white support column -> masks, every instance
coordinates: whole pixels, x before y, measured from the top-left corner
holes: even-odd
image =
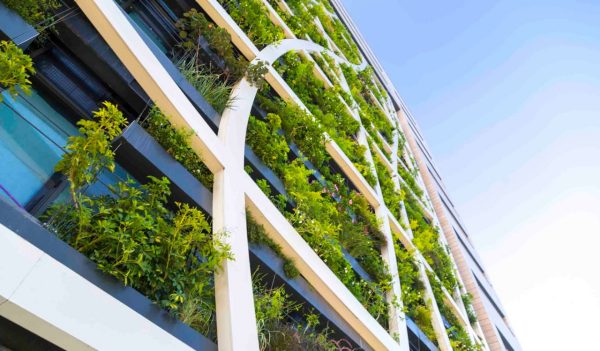
[[[234,260],[224,262],[221,270],[215,276],[215,287],[218,345],[220,351],[233,351],[244,350],[253,351],[259,349],[255,315],[247,235],[244,191],[239,188],[240,181],[239,177],[243,169],[231,169],[227,168],[215,174],[213,192],[213,233],[226,233],[226,242],[231,245],[231,250],[234,255]]]

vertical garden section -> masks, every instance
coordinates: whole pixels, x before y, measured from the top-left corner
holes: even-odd
[[[332,173],[328,166],[330,160],[324,149],[325,140],[322,127],[305,111],[298,107],[284,102],[277,98],[271,99],[263,95],[259,99],[261,107],[269,112],[263,117],[250,117],[246,142],[264,164],[273,170],[285,186],[286,195],[276,193],[265,180],[257,179],[257,183],[279,208],[298,232],[338,277],[377,320],[384,325],[387,323],[387,306],[383,294],[390,289],[391,279],[379,253],[383,236],[379,230],[377,219],[362,195],[349,190],[343,177]],[[359,275],[348,259],[355,259],[367,275]],[[292,145],[307,153],[299,155],[289,149]],[[258,177],[250,170],[254,178]]]
[[[116,106],[106,102],[101,109],[95,112],[92,119],[78,121],[80,135],[70,137],[66,148],[67,152],[57,165],[56,170],[65,175],[69,182],[70,202],[53,204],[42,217],[48,227],[63,240],[95,262],[100,270],[115,277],[124,284],[134,288],[190,326],[212,339],[216,340],[216,332],[213,276],[224,260],[233,259],[229,247],[220,240],[220,234],[213,234],[206,218],[200,210],[187,204],[176,204],[175,209],[170,209],[167,205],[170,194],[169,179],[150,177],[145,185],[140,185],[131,179],[118,182],[108,187],[110,194],[97,196],[86,194],[85,189],[95,182],[99,172],[114,172],[115,164],[111,141],[120,134],[126,121]]]

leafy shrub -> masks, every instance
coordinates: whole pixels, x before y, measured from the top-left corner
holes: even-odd
[[[318,18],[329,36],[349,61],[355,64],[360,64],[362,60],[359,50],[348,30],[338,18],[335,18],[326,13],[322,4],[313,3],[309,1],[305,1],[305,4],[309,6],[312,14]]]
[[[404,199],[401,192],[396,190],[390,174],[385,167],[381,161],[376,157],[374,157],[374,162],[383,196],[385,204],[391,212],[397,219],[401,219],[401,206],[400,204]]]
[[[458,282],[453,267],[452,261],[449,255],[447,247],[440,243],[439,231],[430,224],[413,196],[405,193],[404,202],[407,213],[414,236],[413,242],[422,254],[446,289],[451,292],[458,286]]]
[[[446,329],[453,350],[464,351],[480,351],[484,349],[480,343],[474,343],[470,338],[468,333],[462,326],[453,312],[444,302],[444,298],[441,283],[428,272],[429,280],[440,312],[446,319],[450,325],[450,327]]]
[[[284,272],[288,278],[294,279],[299,276],[299,272],[293,261],[289,258],[284,255],[280,246],[267,236],[263,227],[257,223],[251,215],[247,212],[247,229],[248,237],[250,242],[259,245],[264,245],[268,247],[274,251],[278,256],[282,258],[284,262],[283,265]]]
[[[414,258],[413,254],[404,248],[402,244],[396,240],[394,244],[398,268],[398,275],[401,283],[402,295],[402,300],[404,305],[405,313],[410,316],[430,340],[436,343],[436,335],[432,323],[432,314],[425,301],[425,288],[420,276],[418,264]]]
[[[268,15],[268,10],[261,0],[218,0],[227,10],[230,15],[235,21],[246,33],[251,40],[259,47],[263,47],[281,40],[285,38],[283,31],[271,21]]]
[[[218,270],[223,260],[232,259],[229,246],[213,235],[209,224],[199,210],[186,204],[177,204],[177,210],[174,214],[165,207],[170,193],[168,179],[151,177],[146,185],[137,186],[132,180],[122,181],[108,187],[111,195],[101,196],[88,196],[81,190],[94,182],[99,171],[105,169],[112,171],[115,166],[113,153],[110,147],[111,140],[120,133],[125,120],[115,105],[104,103],[104,107],[94,113],[95,120],[83,120],[79,122],[81,135],[69,137],[67,148],[68,152],[57,165],[56,170],[66,175],[69,181],[73,204],[54,204],[44,217],[61,238],[96,263],[100,269],[139,291],[206,335],[214,336],[214,292],[212,285],[214,272]]]
[[[254,273],[253,278],[254,301],[260,351],[300,351],[304,350],[327,351],[337,350],[335,341],[329,339],[329,331],[326,327],[320,332],[316,330],[319,324],[318,316],[311,314],[303,314],[303,321],[298,321],[296,316],[302,312],[302,305],[292,301],[282,286],[276,287],[269,287],[264,281],[264,277]]]
[[[213,175],[203,162],[201,158],[190,146],[190,138],[194,132],[175,128],[158,107],[154,106],[150,111],[146,119],[143,124],[144,127],[154,138],[170,155],[178,161],[196,178],[204,185],[211,190],[213,181]]]
[[[469,321],[471,324],[475,324],[477,321],[477,316],[473,306],[472,303],[473,296],[469,293],[461,294],[461,298],[465,307]]]
[[[254,116],[250,116],[246,136],[247,143],[259,158],[270,168],[274,170],[280,170],[282,165],[284,165],[288,158],[289,148],[284,136],[277,133],[281,127],[281,119],[277,114],[269,113],[266,118],[266,122],[259,120]]]
[[[231,37],[227,31],[211,22],[206,18],[204,14],[200,13],[194,8],[183,14],[183,17],[176,22],[176,26],[179,31],[179,35],[182,40],[180,44],[181,49],[188,53],[192,52],[192,56],[200,57],[200,39],[203,38],[207,41],[210,48],[223,60],[226,67],[224,73],[225,77],[228,82],[234,82],[241,78],[245,74],[248,62],[245,58],[237,56],[234,51],[234,47],[231,42]]]
[[[18,94],[17,86],[24,92],[29,94],[31,86],[30,76],[36,73],[30,56],[26,54],[16,45],[13,42],[1,40],[0,43],[0,86],[3,88],[8,90],[10,94],[14,96]]]

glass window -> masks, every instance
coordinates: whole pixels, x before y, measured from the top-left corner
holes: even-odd
[[[16,202],[21,206],[25,206],[39,190],[54,172],[54,167],[64,153],[63,148],[69,136],[77,133],[76,127],[67,120],[40,96],[36,91],[32,90],[31,95],[22,94],[15,98],[11,97],[8,93],[3,92],[0,107],[0,193]]]

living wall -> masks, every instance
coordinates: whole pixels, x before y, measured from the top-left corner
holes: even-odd
[[[67,152],[56,166],[56,171],[64,174],[69,182],[70,203],[56,203],[42,216],[48,226],[63,240],[95,262],[100,270],[115,277],[125,284],[131,286],[206,336],[216,339],[213,276],[224,260],[233,259],[228,246],[220,239],[226,233],[212,233],[210,225],[201,211],[187,204],[178,204],[174,212],[166,206],[170,193],[168,179],[149,177],[142,186],[130,179],[108,186],[110,195],[92,196],[86,194],[85,189],[95,182],[100,172],[111,172],[115,170],[114,153],[110,142],[120,134],[126,121],[122,114],[115,105],[105,102],[102,108],[93,113],[93,119],[78,121],[80,135],[70,137],[66,147]]]
[[[433,342],[437,345],[437,340],[435,332],[432,325],[432,312],[428,307],[425,300],[425,288],[420,276],[418,264],[414,257],[412,252],[408,251],[397,239],[394,244],[398,268],[398,275],[401,283],[402,295],[402,301],[404,305],[404,311],[417,325],[422,332]]]
[[[313,73],[313,67],[314,63],[307,60],[295,53],[288,53],[274,66],[304,104],[310,111],[328,134],[339,146],[350,159],[369,183],[374,187],[376,180],[365,158],[366,147],[357,143],[356,136],[360,128],[360,123],[352,117],[335,89],[326,89],[322,81],[318,80]]]
[[[282,179],[289,197],[283,201],[293,202],[293,210],[287,210],[280,197],[275,198],[264,182],[263,188],[267,194],[272,196],[274,202],[283,205],[279,207],[298,232],[349,289],[382,324],[387,323],[387,305],[384,298],[384,293],[389,290],[391,279],[379,253],[382,237],[377,219],[362,195],[348,189],[342,178],[332,174],[326,163],[328,157],[322,148],[315,146],[324,144],[323,134],[318,124],[311,119],[309,115],[298,108],[280,101],[272,101],[262,96],[263,107],[270,112],[264,120],[252,116],[248,125],[247,142],[259,158],[267,165]],[[308,151],[306,158],[315,164],[316,169],[307,168],[302,158],[290,158],[291,152],[288,143],[294,143],[300,147],[306,146]],[[370,275],[373,281],[362,279],[355,271],[345,256],[344,250],[348,251]],[[315,172],[319,171],[320,166],[325,172],[319,174],[320,182],[315,177]]]
[[[270,20],[267,8],[261,0],[219,0],[219,2],[227,10],[229,14],[244,31],[257,47],[261,49],[268,45],[279,41],[285,38],[283,31]]]
[[[454,350],[463,351],[479,351],[483,350],[482,345],[471,340],[467,331],[461,324],[453,312],[447,305],[443,303],[444,299],[442,290],[442,286],[438,280],[429,273],[429,279],[439,310],[442,315],[451,326],[447,329],[448,336],[450,340],[451,345]]]
[[[292,300],[283,286],[275,286],[267,281],[266,277],[255,272],[253,276],[253,283],[254,299],[260,351],[300,351],[305,350],[326,351],[343,350],[344,340],[334,340],[330,338],[330,331],[326,326],[321,328],[318,316],[305,310],[304,306]]]
[[[439,235],[439,230],[430,223],[417,201],[411,194],[405,193],[404,202],[410,224],[414,237],[413,241],[444,286],[449,292],[453,292],[459,284],[454,272],[453,265],[446,246],[441,244]]]

